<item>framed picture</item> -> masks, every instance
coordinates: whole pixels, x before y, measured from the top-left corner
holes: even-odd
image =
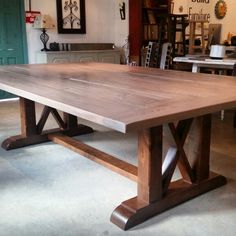
[[[85,10],[85,0],[57,0],[57,15],[58,33],[67,34],[85,34],[86,32]]]

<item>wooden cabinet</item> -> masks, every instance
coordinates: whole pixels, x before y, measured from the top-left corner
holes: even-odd
[[[164,29],[164,23],[163,21],[167,20],[167,17],[171,10],[171,0],[129,0],[129,32],[130,54],[130,61],[135,61],[140,63],[141,53],[141,49],[146,46],[147,46],[149,41],[154,41],[158,42],[161,38],[160,35],[164,33],[168,34]],[[165,36],[162,35],[162,40]]]
[[[76,51],[56,51],[42,52],[38,52],[36,55],[36,63],[57,63],[78,62],[100,62],[109,63],[120,64],[120,50],[116,49],[112,49],[114,50],[96,50]]]

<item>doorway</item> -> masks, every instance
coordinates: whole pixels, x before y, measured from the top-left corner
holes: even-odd
[[[1,0],[0,3],[0,65],[20,64],[24,64],[28,62],[27,52],[26,31],[25,27],[24,0]],[[15,97],[13,95],[1,90],[0,91],[0,99]]]

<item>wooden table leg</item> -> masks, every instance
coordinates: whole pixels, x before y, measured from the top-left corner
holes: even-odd
[[[56,109],[45,106],[43,110],[40,118],[37,124],[37,121],[36,123],[35,103],[32,101],[24,98],[20,98],[20,107],[21,129],[21,135],[13,136],[3,141],[2,146],[4,149],[9,150],[26,146],[40,143],[50,141],[48,137],[49,134],[58,133],[62,133],[71,136],[80,135],[89,133],[93,132],[93,129],[87,126],[77,124],[77,117],[69,114],[65,113],[62,119]],[[50,113],[51,113],[58,124],[59,128],[43,131],[46,122]]]
[[[233,122],[233,127],[236,128],[236,111],[234,111]]]
[[[186,138],[185,132],[189,131],[191,120],[181,121],[179,126],[170,125],[172,131],[175,137],[177,151],[167,152],[169,153],[165,159],[169,166],[164,169],[170,172],[163,171],[164,162],[162,165],[162,126],[145,130],[139,133],[138,154],[138,190],[137,196],[124,202],[115,209],[111,216],[111,221],[119,227],[124,230],[131,228],[153,216],[190,199],[215,188],[221,186],[226,183],[226,179],[222,176],[209,172],[209,156],[211,124],[211,115],[199,117],[193,126],[195,142],[193,147],[192,152],[196,153],[196,159],[191,166],[187,159],[183,159],[183,155],[186,156],[183,146]],[[183,178],[179,180],[172,182],[167,186],[164,184],[168,173],[172,178],[172,167],[178,164],[181,164]]]

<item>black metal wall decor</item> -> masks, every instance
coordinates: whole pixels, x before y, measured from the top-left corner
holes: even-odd
[[[85,34],[86,32],[85,8],[85,0],[57,0],[57,15],[58,33],[67,34]]]
[[[119,4],[119,7],[121,20],[125,20],[126,18],[126,17],[125,2],[123,2]]]

